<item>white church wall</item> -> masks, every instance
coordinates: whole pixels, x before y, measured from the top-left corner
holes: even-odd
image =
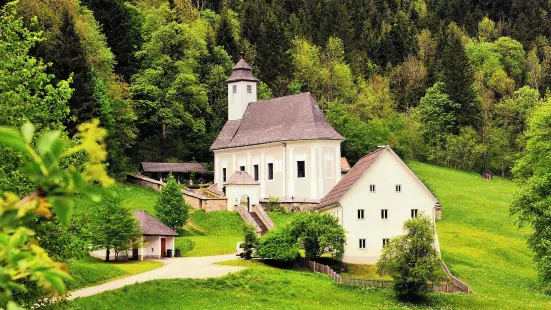
[[[284,143],[275,143],[219,150],[215,150],[215,182],[220,185],[220,190],[223,183],[222,170],[226,167],[226,180],[228,180],[235,171],[239,171],[240,166],[245,166],[245,170],[254,178],[254,165],[259,165],[260,198],[267,198],[273,195],[283,200],[293,197],[297,200],[303,199],[320,200],[340,179],[340,141],[303,140],[305,141],[292,141]],[[305,160],[305,176],[300,179],[297,174],[297,161]],[[268,179],[268,163],[273,163],[273,179]]]

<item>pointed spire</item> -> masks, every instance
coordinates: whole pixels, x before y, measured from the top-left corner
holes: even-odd
[[[240,59],[237,63],[233,68],[233,71],[231,75],[226,81],[226,83],[242,81],[246,81],[257,82],[259,81],[259,79],[255,77],[249,64],[243,59],[242,55]]]

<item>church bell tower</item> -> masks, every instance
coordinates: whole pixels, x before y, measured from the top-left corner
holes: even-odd
[[[242,118],[248,103],[257,101],[257,82],[259,81],[253,74],[251,68],[242,57],[237,64],[233,67],[233,71],[230,77],[226,81],[228,88],[228,120],[238,120]]]

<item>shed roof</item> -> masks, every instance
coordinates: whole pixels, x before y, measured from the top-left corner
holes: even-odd
[[[252,178],[247,172],[243,171],[236,171],[230,178],[226,183],[226,185],[259,185],[259,183]]]
[[[242,57],[237,64],[233,67],[233,70],[231,75],[226,81],[226,83],[242,81],[246,81],[257,82],[260,80],[252,73],[252,68],[246,62]]]
[[[203,164],[199,163],[174,163],[152,162],[142,162],[140,167],[140,171],[147,172],[189,172],[194,171],[201,172],[205,172],[207,171]]]
[[[385,146],[361,158],[350,170],[329,192],[320,202],[320,204],[315,208],[317,209],[329,206],[338,203],[344,195],[371,166],[387,149]]]
[[[170,228],[153,216],[144,210],[135,210],[134,213],[139,222],[140,229],[144,235],[151,235],[172,236],[179,236],[179,234]]]
[[[333,128],[326,119],[323,113],[309,92],[281,97],[268,100],[249,103],[241,120],[228,120],[219,135],[211,147],[211,150],[286,141],[309,140],[343,140],[344,138],[337,132]]]
[[[342,157],[341,156],[340,161],[341,172],[347,172],[351,169],[350,165],[347,160],[346,157]]]

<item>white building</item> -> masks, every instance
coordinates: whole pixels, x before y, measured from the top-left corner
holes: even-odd
[[[363,157],[356,164],[322,200],[316,209],[320,212],[332,214],[338,218],[346,233],[347,242],[345,246],[345,254],[343,261],[353,263],[373,264],[379,259],[383,245],[393,237],[403,234],[403,224],[407,220],[418,215],[422,212],[430,217],[434,224],[435,218],[435,211],[438,201],[430,191],[416,176],[390,147],[381,147],[376,151]],[[437,235],[435,234],[435,247],[439,250]]]
[[[179,234],[164,224],[145,210],[137,210],[133,213],[138,220],[140,229],[142,233],[142,247],[133,249],[128,255],[129,259],[135,259],[139,260],[148,259],[157,259],[167,257],[168,251],[172,252],[172,256],[174,256],[174,238],[180,235]]]
[[[343,137],[334,130],[325,118],[322,112],[310,93],[305,93],[256,102],[257,84],[258,80],[253,74],[250,66],[242,59],[234,66],[232,75],[226,81],[228,88],[228,120],[211,148],[214,153],[214,181],[221,191],[225,190],[225,184],[237,170],[247,172],[259,185],[260,199],[266,199],[270,196],[278,197],[283,201],[318,201],[327,194],[341,178],[340,155],[340,147]]]

